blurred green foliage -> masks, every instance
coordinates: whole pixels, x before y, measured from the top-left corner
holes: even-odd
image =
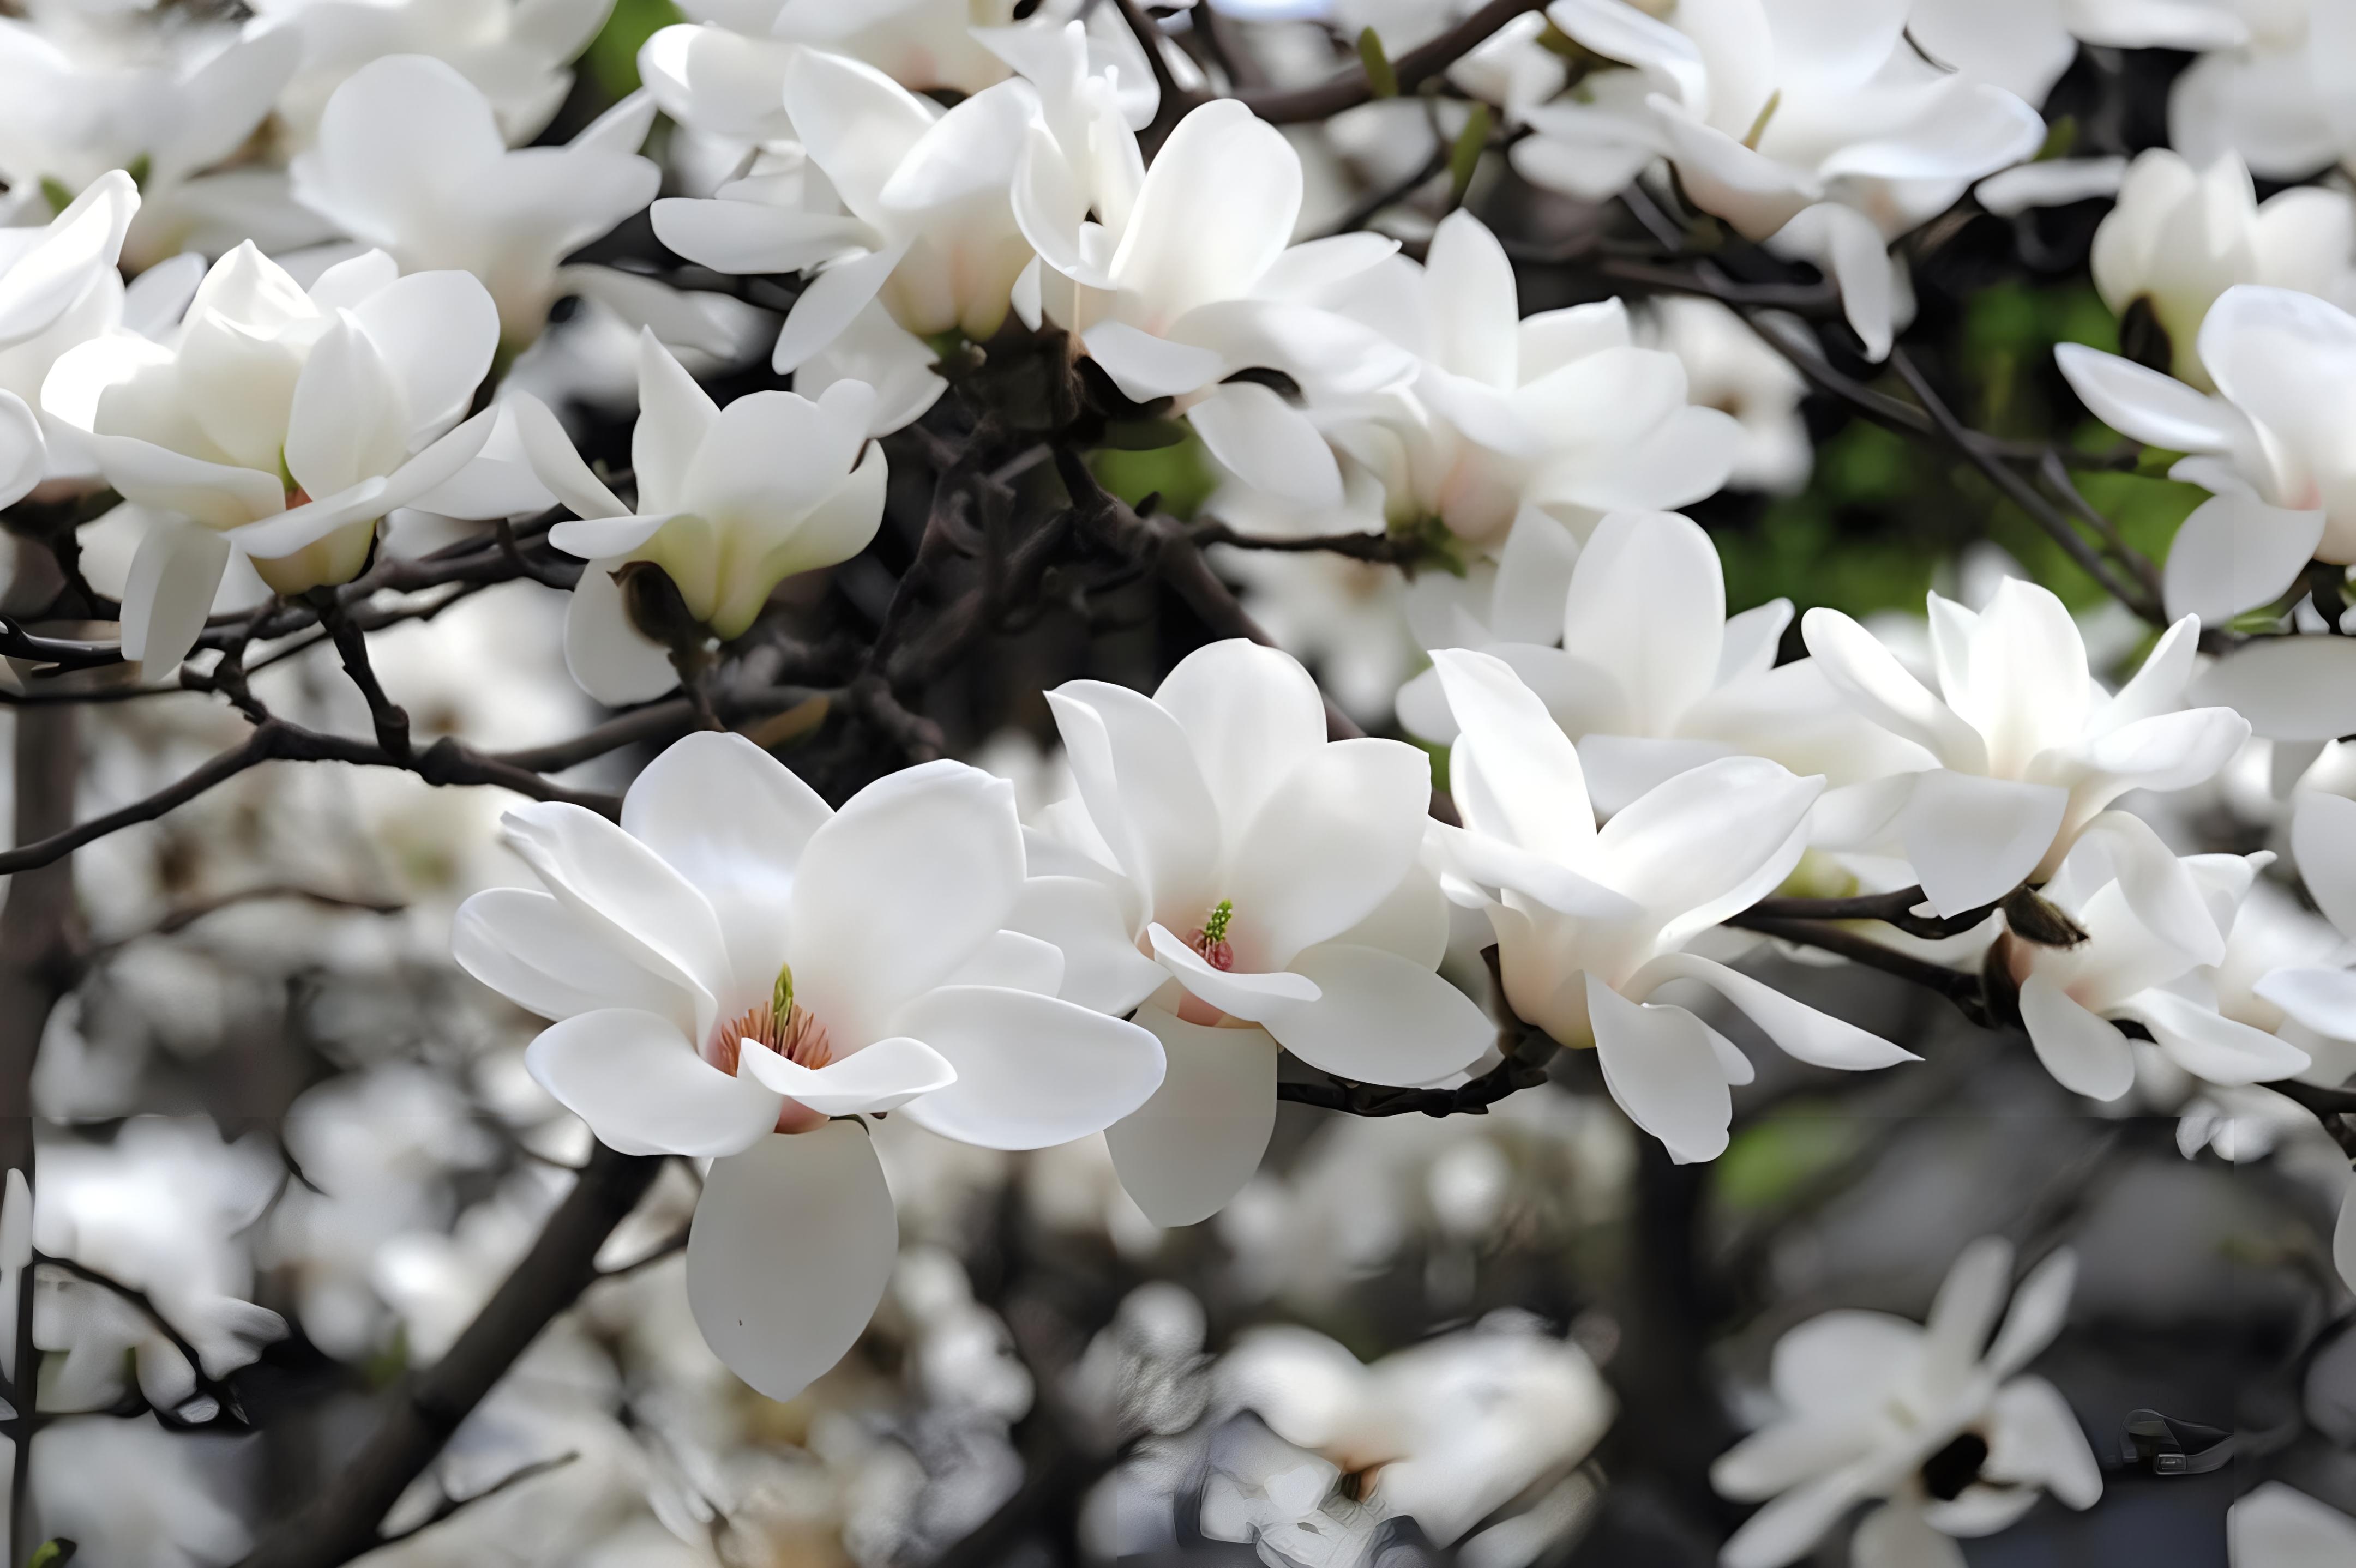
[[[1826,1105],[1796,1104],[1736,1130],[1728,1149],[1711,1168],[1718,1202],[1729,1212],[1757,1212],[1783,1205],[1812,1178],[1844,1159],[1858,1147],[1860,1135],[1855,1120]]]
[[[1151,496],[1159,496],[1160,510],[1190,519],[1210,496],[1217,483],[1206,449],[1191,430],[1178,442],[1156,446],[1131,449],[1106,446],[1088,454],[1089,467],[1108,491],[1134,508]]]
[[[1800,606],[1828,605],[1859,615],[1892,608],[1921,613],[1924,595],[1962,550],[1979,539],[1991,539],[2075,609],[2099,603],[2104,591],[2044,531],[1966,464],[1930,443],[1853,419],[1819,447],[1812,479],[1801,494],[1770,502],[1753,527],[1720,533],[1730,608],[1744,608],[1783,595]],[[2116,321],[2084,281],[2042,283],[2017,280],[1984,289],[1970,298],[1942,347],[1939,376],[1961,416],[1978,429],[2006,437],[2040,438],[2060,429],[2082,451],[2110,451],[2122,438],[2083,415],[2052,365],[2053,346],[2070,341],[2115,352]],[[2135,472],[2086,471],[2078,475],[2084,498],[2114,520],[2129,544],[2159,561],[2181,520],[2203,497],[2203,491],[2165,479],[2166,454],[2147,454]],[[1902,400],[1904,388],[1890,375],[1879,388]]]
[[[637,55],[647,39],[662,27],[686,20],[673,0],[616,0],[607,22],[583,55],[583,66],[607,98],[616,101],[637,90],[641,85],[637,65]]]

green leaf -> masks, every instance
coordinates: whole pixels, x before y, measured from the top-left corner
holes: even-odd
[[[27,1568],[61,1568],[74,1558],[78,1551],[78,1543],[69,1539],[60,1537],[49,1540],[36,1549],[27,1561]]]
[[[1398,97],[1401,90],[1397,74],[1374,27],[1365,27],[1357,38],[1357,48],[1373,96],[1379,99]]]
[[[1854,1122],[1827,1108],[1797,1106],[1740,1129],[1712,1168],[1717,1196],[1730,1210],[1756,1211],[1779,1206],[1811,1178],[1846,1157],[1858,1146],[1858,1133]]]
[[[1102,444],[1107,448],[1130,452],[1154,451],[1183,443],[1191,432],[1189,427],[1177,420],[1156,419],[1108,421]]]
[[[594,82],[609,100],[618,101],[641,86],[636,60],[640,48],[656,31],[687,19],[672,0],[617,0],[605,24],[582,56],[583,64]]]
[[[1476,102],[1452,145],[1449,160],[1451,204],[1462,200],[1472,179],[1493,128],[1493,118],[1488,104]]]

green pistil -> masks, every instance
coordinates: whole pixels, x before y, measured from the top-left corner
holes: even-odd
[[[794,1002],[793,981],[789,965],[780,966],[773,987],[772,1017],[781,1024],[790,1017]]]
[[[1223,899],[1216,905],[1206,921],[1203,929],[1203,939],[1205,945],[1224,942],[1234,912],[1232,901]]]

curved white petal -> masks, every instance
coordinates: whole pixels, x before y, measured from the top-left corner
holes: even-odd
[[[195,522],[169,516],[154,520],[134,555],[123,593],[122,642],[123,656],[160,673],[177,666],[200,635],[231,553],[231,546],[220,533]]]
[[[769,1089],[826,1117],[883,1113],[897,1109],[919,1096],[948,1088],[957,1081],[956,1069],[923,1041],[905,1037],[894,1037],[875,1041],[847,1056],[813,1070],[798,1063],[754,1040],[740,1041],[740,1070]]]
[[[2345,937],[2356,941],[2356,801],[2343,796],[2310,792],[2301,795],[2294,810],[2291,841],[2299,873],[2318,906]]]
[[[1239,637],[1208,644],[1182,658],[1155,689],[1152,700],[1173,719],[1183,733],[1223,820],[1234,824],[1249,824],[1273,792],[1326,745],[1324,701],[1309,672],[1291,655]]]
[[[2273,602],[2289,588],[2312,557],[2324,534],[2327,515],[2321,510],[2292,510],[2271,507],[2249,494],[2214,495],[2186,517],[2170,546],[2163,580],[2166,605],[2169,616],[2195,615],[2207,624],[2222,624],[2244,610]]]
[[[1890,732],[1921,744],[1951,767],[1976,772],[1987,766],[1986,742],[1951,708],[1927,691],[1870,633],[1845,613],[1821,607],[1809,610],[1802,619],[1803,638],[1820,672],[1860,714]]]
[[[2116,1010],[2145,1022],[2163,1051],[2182,1069],[2207,1082],[2232,1086],[2278,1080],[2303,1072],[2312,1064],[2308,1053],[2278,1036],[2222,1016],[2215,1009],[2170,992],[2149,989],[2132,997]]]
[[[1338,507],[1343,502],[1343,478],[1333,453],[1313,422],[1272,389],[1256,381],[1224,383],[1187,410],[1187,420],[1215,459],[1257,489],[1298,506],[1320,510]]]
[[[2062,824],[2070,795],[2062,788],[1939,769],[1922,773],[1894,821],[1895,831],[1929,902],[1943,916],[1955,915],[1997,900],[2020,884],[2044,859]]]
[[[1708,985],[1750,1019],[1785,1053],[1813,1065],[1841,1070],[1871,1070],[1921,1059],[1915,1053],[1787,996],[1760,981],[1717,962],[1688,953],[1661,955],[1646,963],[1622,989],[1633,1000],[1643,1000],[1659,985],[1672,979],[1691,979]]]
[[[1377,908],[1415,863],[1424,835],[1431,777],[1425,754],[1398,741],[1355,737],[1324,745],[1302,762],[1274,789],[1235,842],[1222,894],[1233,902],[1232,938],[1238,959],[1255,970],[1288,967],[1295,954],[1349,930]]]
[[[1064,955],[1063,977],[1055,994],[1084,1007],[1117,1017],[1130,1012],[1169,979],[1166,971],[1139,950],[1123,919],[1118,899],[1106,884],[1086,877],[1053,875],[1027,877],[1008,927],[1053,944]]]
[[[1683,1163],[1715,1159],[1728,1146],[1732,1106],[1729,1085],[1708,1025],[1684,1008],[1640,1004],[1628,1000],[1590,972],[1586,977],[1588,1006],[1599,1061],[1612,1096],[1637,1125],[1662,1141],[1673,1157]]]
[[[1380,949],[1336,942],[1308,948],[1294,960],[1293,970],[1320,987],[1318,1000],[1278,1014],[1265,1026],[1281,1045],[1312,1067],[1346,1078],[1394,1086],[1430,1083],[1467,1068],[1496,1042],[1497,1028],[1472,1000],[1430,968]]]
[[[647,970],[600,921],[583,919],[550,894],[521,888],[495,888],[477,892],[462,904],[453,920],[451,950],[461,969],[526,1009],[553,1020],[600,1009],[621,1008],[661,1015],[683,1031],[695,1029],[694,997],[673,981]]]
[[[576,1015],[551,1025],[527,1048],[526,1065],[543,1089],[587,1124],[599,1139],[623,1153],[722,1157],[742,1151],[770,1132],[782,1108],[781,1096],[746,1073],[728,1074],[704,1060],[671,1020],[652,1013],[614,1008]]]
[[[2222,657],[2196,678],[2191,695],[2196,701],[2230,707],[2248,720],[2254,733],[2275,741],[2324,741],[2356,732],[2356,638],[2315,635],[2271,637],[2254,641]]]
[[[2083,1008],[2049,976],[2033,974],[2020,987],[2019,1007],[2032,1044],[2040,1061],[2062,1086],[2096,1100],[2114,1101],[2126,1093],[2134,1079],[2134,1056],[2127,1040],[2114,1025]]]
[[[1103,1129],[1142,1106],[1164,1078],[1163,1052],[1154,1036],[1136,1026],[1054,997],[990,987],[947,986],[920,997],[895,1015],[894,1025],[935,1049],[957,1072],[957,1082],[911,1104],[903,1114],[934,1133],[986,1147],[1024,1150],[1065,1143]]]
[[[680,677],[666,648],[639,632],[630,620],[614,571],[622,563],[609,560],[589,561],[568,603],[563,648],[568,670],[584,691],[609,706],[626,706],[659,698],[676,688]]]
[[[1229,1016],[1263,1023],[1298,1007],[1317,1001],[1322,993],[1313,981],[1287,971],[1265,972],[1219,970],[1206,962],[1201,955],[1159,923],[1151,925],[1147,933],[1158,962],[1194,996]]]
[[[1153,1006],[1141,1008],[1136,1021],[1161,1040],[1168,1067],[1162,1083],[1141,1107],[1105,1130],[1106,1142],[1122,1185],[1150,1220],[1162,1226],[1191,1225],[1213,1216],[1249,1181],[1265,1153],[1275,1121],[1279,1046],[1263,1029],[1206,1027],[1184,1022]]]
[[[514,807],[501,818],[505,839],[560,901],[590,920],[602,921],[642,965],[715,999],[729,991],[726,949],[711,902],[656,853],[608,819],[570,802],[535,802]]]
[[[841,1358],[864,1332],[897,1258],[898,1231],[894,1202],[864,1128],[838,1122],[798,1135],[769,1136],[711,1168],[692,1221],[686,1258],[686,1290],[694,1318],[714,1353],[752,1387],[771,1399],[789,1400]]]

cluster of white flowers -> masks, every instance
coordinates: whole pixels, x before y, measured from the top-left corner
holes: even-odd
[[[1580,0],[1083,5],[1072,0],[698,0],[643,41],[627,93],[575,91],[612,0],[255,0],[250,6],[45,0],[0,24],[0,507],[63,587],[0,615],[12,697],[212,694],[251,723],[229,757],[8,864],[24,874],[268,760],[353,763],[527,793],[497,830],[521,867],[450,874],[446,944],[466,973],[545,1023],[474,1129],[440,1081],[364,1057],[352,1078],[270,1105],[285,1147],[138,1122],[110,1145],[58,1142],[0,1212],[0,1304],[34,1309],[0,1354],[59,1354],[39,1392],[61,1413],[134,1401],[171,1426],[221,1417],[228,1377],[289,1332],[228,1240],[262,1219],[305,1342],[358,1356],[398,1321],[411,1349],[446,1352],[558,1200],[546,1169],[459,1213],[455,1173],[493,1168],[486,1127],[554,1166],[604,1151],[661,1157],[692,1324],[729,1372],[791,1402],[894,1314],[954,1405],[1000,1433],[1043,1399],[952,1258],[901,1251],[916,1199],[890,1143],[910,1125],[975,1159],[1087,1144],[1114,1231],[1258,1222],[1281,1098],[1364,1112],[1481,1110],[1573,1061],[1678,1166],[1727,1154],[1761,1040],[1805,1069],[1919,1072],[1921,1027],[1858,1023],[1795,996],[1794,959],[1890,969],[2008,1029],[2072,1096],[2180,1115],[2187,1153],[2356,1107],[2356,7],[2332,0]],[[1200,1324],[1162,1343],[1145,1315],[1088,1355],[1194,1392],[1153,1442],[1222,1423],[1202,1525],[1284,1562],[1347,1563],[1394,1517],[1503,1568],[1538,1551],[1475,1529],[1516,1497],[1577,1517],[1614,1399],[1572,1339],[1499,1322],[1371,1364],[1306,1329],[1248,1336],[1205,1381]],[[2076,1263],[2055,1250],[2015,1286],[2009,1246],[1984,1240],[1958,1261],[1925,1326],[1839,1311],[1786,1333],[1772,1355],[1776,1417],[1719,1460],[1719,1490],[1765,1505],[1724,1547],[1728,1568],[1796,1562],[1863,1500],[1859,1563],[1940,1565],[2046,1495],[2087,1509],[2103,1481],[2069,1405],[2024,1367],[2061,1332]],[[2130,646],[2026,573],[1922,601],[1927,627],[1740,597],[1713,506],[1809,482],[1809,391],[1954,448],[2141,617]],[[1965,225],[2108,197],[2087,267],[2122,353],[2066,342],[2037,363],[2116,439],[2029,443],[1963,428],[1909,352],[1919,282]],[[1021,711],[1062,758],[1037,799],[948,751],[923,688],[990,635],[1156,572],[1197,618],[1141,684],[1025,674]],[[485,667],[433,676],[467,712],[436,722],[386,630],[512,581],[566,607],[508,617],[499,655],[572,677],[520,704],[581,717],[517,751]],[[2170,147],[2072,149],[2058,83],[2151,48],[2194,53],[2166,100]],[[669,1471],[631,1481],[681,1541],[763,1493],[679,1419]],[[2141,559],[2069,477],[2078,460],[2199,488],[2161,565]],[[2324,1562],[2347,1531],[2285,1487],[2235,1512],[2237,1561]],[[321,698],[248,678],[316,644],[337,654],[373,741],[296,723]],[[1186,517],[1116,482],[1118,458],[1177,450],[1209,499]],[[195,1506],[177,1530],[141,1518],[155,1563],[234,1554],[242,1527]],[[777,754],[838,717],[887,741],[819,778]],[[2190,823],[2232,794],[2258,823],[2222,854]],[[415,830],[441,855],[490,854],[479,814]],[[795,615],[834,589],[859,612],[862,647]],[[574,768],[646,744],[625,794]],[[1595,237],[1621,210],[1665,257]],[[2356,1184],[2336,1255],[2356,1286]]]

